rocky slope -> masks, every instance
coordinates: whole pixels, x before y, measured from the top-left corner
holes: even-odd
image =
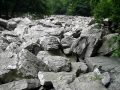
[[[94,23],[93,18],[88,17],[74,16],[51,16],[44,19],[36,20],[31,20],[27,18],[15,18],[7,20],[0,19],[0,90],[120,90],[120,58],[113,58],[109,57],[112,51],[112,47],[116,47],[117,45],[116,43],[109,47],[109,40],[118,33],[112,34],[98,27],[97,23]]]

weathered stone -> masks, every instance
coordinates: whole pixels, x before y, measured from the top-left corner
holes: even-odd
[[[23,51],[22,49],[18,55],[18,60],[17,67],[18,65],[17,70],[18,72],[24,76],[22,77],[36,77],[39,70],[40,71],[47,71],[48,69],[46,64],[41,61],[37,59],[37,57],[27,50],[23,49]]]
[[[88,69],[87,65],[85,63],[81,62],[74,62],[70,63],[72,64],[72,71],[76,73],[76,76],[78,76],[82,73],[86,73]]]
[[[105,86],[109,85],[111,78],[109,73],[107,72],[106,72],[102,74],[102,80],[101,80],[103,85]]]
[[[33,40],[32,40],[25,42],[24,41],[20,47],[23,49],[26,49],[35,55],[37,55],[40,50],[42,49],[39,43],[39,40],[37,39]]]
[[[38,79],[22,79],[24,80],[15,81],[1,85],[0,86],[0,90],[25,90],[38,89],[40,87],[40,83]]]
[[[70,55],[72,53],[71,48],[65,48],[67,49],[63,49],[64,54],[66,55]]]
[[[46,50],[51,51],[51,50],[55,50],[59,49],[60,43],[59,44],[59,39],[57,37],[51,36],[49,37],[45,37],[41,42],[41,44],[45,51]]]
[[[72,37],[66,37],[62,39],[61,42],[63,48],[69,48],[71,46],[75,39]]]
[[[71,89],[74,90],[107,90],[100,82],[100,78],[95,75],[97,74],[93,73],[87,73],[89,74],[82,75],[74,80],[74,82],[70,84]]]
[[[86,50],[88,45],[87,41],[87,37],[81,37],[79,38],[73,43],[71,47],[71,51],[75,53],[76,54],[78,54],[80,58],[84,58]]]
[[[80,36],[82,29],[81,30],[77,29],[79,30],[74,31],[72,35],[75,39],[76,38],[80,37]]]
[[[12,22],[8,22],[7,25],[7,29],[12,30],[14,30],[16,28],[17,24],[16,22],[10,21]]]
[[[100,55],[111,55],[111,54],[115,47],[116,49],[118,46],[117,42],[113,43],[115,42],[111,43],[113,41],[111,41],[114,36],[119,35],[117,33],[115,34],[109,34],[103,37],[103,43],[98,52]]]
[[[92,71],[95,66],[100,67],[100,70],[104,72],[105,72],[105,71],[110,73],[111,81],[112,81],[109,87],[110,90],[119,90],[118,87],[118,86],[120,82],[119,83],[120,77],[120,59],[119,58],[115,58],[101,57],[93,57],[86,59],[87,64]],[[109,82],[109,77],[107,78],[108,80]]]
[[[2,37],[0,37],[0,48],[3,50],[7,49],[6,48],[10,43],[6,38]]]
[[[71,69],[71,64],[69,60],[69,59],[66,58],[61,56],[46,56],[48,57],[44,57],[42,60],[47,66],[48,64],[49,70],[56,72],[65,71],[70,71]]]
[[[17,53],[19,50],[20,44],[22,43],[18,42],[12,42],[14,43],[10,43],[6,48],[5,51],[14,52],[12,53]]]
[[[101,43],[101,39],[100,38],[90,37],[92,36],[88,37],[88,41],[87,39],[88,43],[87,41],[88,44],[85,55],[85,58],[92,57],[97,55],[98,49],[100,47]]]
[[[0,26],[3,26],[5,29],[7,26],[7,20],[1,19],[0,17]]]
[[[46,83],[50,83],[51,82],[52,83],[54,88],[56,89],[54,90],[72,90],[69,85],[71,83],[75,80],[75,78],[79,76],[81,74],[86,72],[87,70],[87,66],[83,63],[80,62],[76,63],[78,62],[74,62],[70,64],[72,65],[72,71],[70,72],[56,72],[58,73],[52,72],[39,72],[38,75],[39,79],[41,83],[41,85],[45,85]]]

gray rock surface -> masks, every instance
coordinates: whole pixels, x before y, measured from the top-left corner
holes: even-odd
[[[100,82],[100,81],[99,77],[95,76],[97,75],[93,73],[87,73],[89,74],[82,75],[74,80],[74,82],[70,84],[70,86],[72,89],[73,90],[107,90]]]
[[[49,51],[59,49],[60,45],[60,43],[59,38],[51,36],[49,37],[45,37],[41,42],[41,44],[44,49],[45,50]]]
[[[111,56],[111,54],[115,47],[116,49],[118,47],[118,43],[117,42],[115,43],[113,42],[112,44],[112,38],[117,35],[119,35],[117,33],[115,34],[109,34],[103,37],[103,43],[98,52],[100,55],[106,55],[110,54]]]
[[[97,23],[93,22],[94,18],[88,17],[74,16],[56,15],[52,15],[49,17],[45,17],[44,19],[32,20],[26,17],[24,18],[14,18],[7,20],[0,19],[0,90],[58,90],[120,90],[120,62],[119,58],[103,57],[101,56],[105,55],[110,56],[113,50],[112,48],[118,46],[116,43],[112,44],[112,47],[108,47],[109,39],[118,34],[108,34],[104,29],[99,27]]]
[[[48,57],[44,57],[42,60],[49,68],[50,71],[58,72],[63,71],[70,71],[71,69],[71,64],[69,59],[61,56],[46,56]]]
[[[36,89],[40,87],[40,83],[38,79],[22,79],[24,80],[15,81],[1,85],[0,86],[0,90],[25,90]]]
[[[120,59],[119,58],[115,58],[101,57],[94,57],[86,59],[86,61],[90,69],[91,69],[92,71],[95,66],[101,67],[99,68],[103,71],[109,72],[110,74],[111,80],[109,88],[111,90],[120,90],[118,88],[119,82],[120,84],[119,80],[120,76],[119,78],[120,74]],[[105,81],[107,81],[108,80],[109,82],[109,77],[108,75]],[[103,82],[105,83],[107,82]]]

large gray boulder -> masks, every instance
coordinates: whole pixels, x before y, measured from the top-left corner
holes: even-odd
[[[56,89],[54,90],[67,90],[69,88],[71,90],[68,84],[72,82],[74,81],[72,80],[74,80],[76,76],[74,74],[63,72],[56,73],[52,72],[39,72],[38,75],[39,81],[40,79],[40,84],[45,86],[49,86],[45,84],[50,83],[52,83],[54,88]]]
[[[37,57],[27,50],[24,49],[22,50],[17,54],[12,53],[14,52],[4,52],[0,54],[0,80],[4,83],[12,81],[17,79],[18,80],[22,78],[33,78],[37,77],[38,72],[41,71],[47,71],[50,69],[46,67],[48,66],[47,65],[41,61],[38,60]]]
[[[61,56],[46,56],[48,57],[44,57],[42,60],[49,68],[50,71],[58,72],[63,71],[70,71],[71,69],[71,64],[69,59]]]
[[[115,58],[101,57],[93,57],[86,59],[87,64],[91,70],[93,70],[95,66],[99,67],[99,69],[103,72],[107,71],[108,72],[110,73],[111,77],[111,82],[109,88],[109,90],[119,90],[120,88],[118,87],[120,84],[119,79],[120,81],[119,77],[120,79],[120,59],[119,58]]]
[[[100,56],[101,55],[111,55],[115,47],[116,49],[118,47],[118,43],[116,42],[112,42],[113,38],[114,37],[118,35],[117,33],[113,34],[109,34],[103,37],[103,43],[98,52]]]
[[[95,75],[97,74],[93,73],[90,73],[82,75],[74,80],[75,81],[71,83],[70,86],[72,90],[107,90],[100,82],[100,78]]]
[[[18,53],[18,57],[17,68],[18,73],[22,74],[23,77],[28,77],[26,76],[31,77],[36,77],[39,70],[40,71],[47,71],[48,70],[47,65],[43,62],[38,60],[37,57],[27,50],[23,49]]]
[[[71,51],[72,51],[77,54],[79,59],[83,59],[88,57],[95,56],[97,55],[98,49],[101,44],[101,42],[102,30],[97,27],[96,25],[91,25],[93,26],[89,26],[89,27],[82,30],[81,35],[76,41],[75,40],[71,47]]]
[[[71,46],[71,51],[76,54],[79,55],[80,58],[84,58],[87,47],[88,46],[87,37],[81,37],[77,39]]]
[[[24,80],[15,81],[4,84],[0,85],[0,90],[26,90],[37,89],[41,86],[39,80],[37,79],[22,79]]]
[[[38,77],[40,81],[41,85],[47,86],[49,85],[46,85],[48,81],[50,83],[51,82],[52,83],[54,88],[56,89],[54,90],[72,90],[69,85],[71,83],[75,80],[75,78],[79,76],[81,74],[85,73],[87,71],[87,67],[84,63],[80,62],[76,63],[78,62],[74,62],[70,64],[72,64],[72,71],[70,72],[56,72],[58,73],[52,72],[41,72],[41,70],[38,74]]]

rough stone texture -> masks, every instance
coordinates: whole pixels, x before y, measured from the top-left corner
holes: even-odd
[[[56,89],[54,90],[72,90],[69,85],[69,84],[73,82],[75,78],[79,76],[81,74],[85,73],[87,71],[87,67],[84,63],[80,62],[76,63],[78,62],[74,62],[70,64],[72,65],[72,71],[70,72],[60,72],[56,73],[52,72],[39,72],[38,75],[39,79],[41,83],[41,85],[45,85],[47,81],[48,82],[51,82],[52,83],[54,88]]]
[[[31,20],[27,18],[15,18],[5,21],[7,20],[0,19],[0,89],[10,90],[9,89],[10,86],[11,90],[34,90],[33,86],[36,90],[36,85],[37,81],[28,81],[28,79],[36,80],[34,78],[39,77],[40,83],[42,84],[41,88],[37,88],[37,90],[75,90],[106,90],[107,87],[110,90],[120,90],[120,66],[119,59],[114,58],[100,57],[94,57],[97,55],[108,55],[112,53],[112,49],[107,47],[108,41],[111,37],[118,34],[110,34],[106,36],[105,30],[100,29],[97,24],[91,21],[94,18],[89,17],[73,16],[55,15],[57,16],[52,15],[52,16],[37,20]],[[112,47],[115,47],[114,43]],[[81,62],[75,62],[79,60]],[[90,73],[89,71],[94,71]],[[100,42],[103,41],[103,44]],[[107,40],[107,44],[105,43]]]
[[[75,39],[72,37],[66,37],[61,40],[61,44],[63,48],[69,48],[71,46]]]
[[[23,42],[21,46],[20,47],[20,48],[25,49],[26,49],[35,55],[37,55],[40,50],[42,49],[40,44],[38,42],[40,41],[37,39],[33,40],[32,40],[25,42]]]
[[[64,54],[66,55],[70,55],[72,53],[71,48],[65,48],[67,49],[63,49]]]
[[[102,74],[102,80],[101,80],[103,85],[106,86],[110,83],[111,78],[109,73],[107,72],[106,72]]]
[[[37,57],[28,51],[24,49],[22,49],[18,55],[18,60],[17,67],[18,65],[17,69],[19,73],[22,73],[23,77],[25,76],[26,77],[30,77],[28,76],[32,77],[36,77],[38,72],[38,71],[42,70],[40,71],[47,71],[48,69],[46,64],[41,61],[37,59]]]
[[[95,66],[101,67],[99,68],[103,71],[106,71],[110,73],[111,77],[111,83],[109,87],[109,90],[119,90],[118,87],[118,86],[120,82],[119,79],[120,81],[119,77],[120,79],[120,59],[119,58],[115,58],[101,57],[94,57],[86,59],[87,65],[88,63],[89,69],[90,67],[92,71]]]
[[[7,24],[7,29],[12,30],[14,30],[16,28],[17,24],[17,23],[13,21],[9,21]]]
[[[7,20],[1,19],[0,17],[0,26],[4,27],[5,29],[7,26]]]
[[[48,64],[49,70],[56,72],[65,71],[70,71],[71,69],[71,65],[70,60],[64,57],[58,56],[46,56],[48,57],[44,57],[42,61],[43,61],[47,66]]]
[[[82,75],[74,80],[74,82],[70,84],[70,86],[72,89],[73,90],[107,90],[100,82],[99,78],[96,77],[96,74],[92,73],[87,73],[89,74]]]
[[[27,90],[36,89],[40,87],[40,83],[38,79],[22,79],[24,80],[15,81],[1,85],[0,86],[0,90]]]
[[[104,55],[111,54],[113,50],[113,49],[118,47],[118,45],[119,44],[115,43],[110,44],[111,41],[114,36],[119,35],[117,33],[115,34],[109,34],[103,37],[103,43],[98,52],[100,55]]]
[[[85,53],[88,45],[87,41],[87,37],[81,37],[79,38],[73,43],[71,47],[71,51],[72,51],[76,54],[78,54],[80,58],[84,58]]]
[[[60,43],[59,44],[59,39],[56,37],[50,36],[52,37],[45,37],[41,42],[41,44],[44,49],[44,50],[48,50],[49,51],[59,49]]]
[[[85,63],[81,62],[74,62],[70,63],[72,64],[72,71],[76,70],[78,71],[75,71],[77,76],[78,76],[82,73],[86,73],[88,69],[87,65]]]
[[[6,48],[5,51],[13,52],[14,53],[18,53],[19,52],[19,48],[21,43],[19,42],[14,42],[10,43]]]

